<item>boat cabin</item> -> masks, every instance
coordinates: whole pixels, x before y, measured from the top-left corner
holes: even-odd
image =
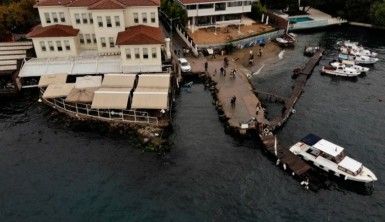
[[[309,146],[306,152],[312,155],[317,159],[318,157],[322,157],[338,165],[338,169],[347,173],[351,174],[355,176],[359,174],[363,168],[363,164],[345,155],[343,147],[339,146],[317,136],[313,134],[310,134],[301,140],[301,141]]]

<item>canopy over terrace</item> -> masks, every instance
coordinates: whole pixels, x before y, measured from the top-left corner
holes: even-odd
[[[170,86],[170,74],[141,74],[140,76],[139,74],[139,79],[138,83],[137,88],[167,88],[167,90]]]
[[[53,74],[57,73],[59,69],[61,72],[70,75],[89,75],[111,73],[122,73],[122,64],[120,56],[98,56],[84,56],[61,58],[33,58],[25,62],[20,71],[19,76],[20,78],[29,77],[36,77]]]
[[[91,108],[100,109],[127,109],[128,103],[129,98],[131,90],[130,88],[101,88],[96,91],[95,92],[91,107]]]
[[[38,87],[47,87],[48,85],[55,84],[62,84],[66,83],[67,78],[67,74],[63,74],[65,73],[61,74],[55,74],[45,75],[40,78],[38,85]]]
[[[74,84],[72,83],[68,83],[70,84],[50,84],[44,92],[43,96],[41,96],[45,99],[51,99],[55,98],[64,97],[68,96],[71,91],[74,87]]]
[[[92,103],[94,96],[94,92],[98,89],[96,88],[83,88],[81,89],[77,88],[73,88],[68,95],[65,100],[66,102],[75,103]]]
[[[168,88],[139,88],[138,90],[137,88],[133,94],[133,97],[131,107],[133,109],[168,109]]]
[[[82,77],[77,77],[76,79],[75,88],[81,89],[88,88],[93,88],[100,87],[102,82],[102,76],[86,76]]]
[[[113,88],[118,87],[122,87],[133,88],[135,83],[136,75],[134,74],[107,74],[103,76],[105,77],[104,78],[102,83],[102,87],[111,87]]]

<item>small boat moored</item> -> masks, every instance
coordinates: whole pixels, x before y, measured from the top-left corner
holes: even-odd
[[[293,145],[290,149],[291,152],[296,155],[311,163],[320,169],[332,174],[345,180],[353,181],[357,182],[366,183],[377,181],[377,178],[373,172],[367,168],[361,163],[345,155],[344,148],[319,137],[313,134],[309,134],[300,141]]]
[[[333,61],[329,64],[332,66],[336,68],[342,67],[343,68],[352,68],[362,73],[367,73],[370,69],[368,67],[364,67],[362,66],[356,65],[354,61],[343,60],[341,61]]]
[[[359,55],[352,55],[340,53],[338,56],[338,59],[341,60],[346,60],[353,61],[357,64],[364,64],[368,65],[376,63],[376,62],[380,59],[371,57]]]
[[[359,55],[373,57],[377,57],[378,54],[367,49],[366,49],[357,42],[353,42],[348,40],[344,41],[341,41],[337,42],[337,45],[340,46],[340,50],[342,53],[354,55]]]
[[[338,76],[347,77],[356,77],[360,75],[361,73],[362,72],[355,70],[357,69],[352,68],[339,66],[340,67],[335,67],[331,65],[327,66],[323,66],[321,70],[321,73]]]

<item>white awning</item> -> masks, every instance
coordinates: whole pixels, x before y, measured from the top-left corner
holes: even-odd
[[[88,88],[96,88],[101,86],[102,80],[102,76],[86,76],[82,77],[77,77],[76,79],[75,88],[79,89]]]
[[[46,99],[55,98],[64,97],[68,96],[71,91],[74,87],[74,84],[72,83],[68,84],[52,84],[48,86],[44,93],[42,97]]]
[[[319,140],[317,143],[313,145],[313,147],[331,156],[335,157],[339,155],[344,149],[344,148],[330,142],[324,139]]]
[[[130,94],[131,89],[127,88],[101,88],[96,91],[95,90],[94,97],[92,103],[91,108],[100,109],[127,109],[127,106]]]
[[[45,87],[51,84],[62,84],[66,83],[67,77],[67,75],[65,74],[53,74],[49,75],[45,75],[41,76],[38,85],[40,87]]]
[[[71,75],[90,75],[110,73],[122,73],[122,62],[120,56],[80,56],[76,57],[50,58],[34,58],[29,60],[25,62],[19,73],[19,77],[31,77],[40,76],[44,75],[57,73],[58,69],[59,70],[64,73]]]
[[[348,170],[354,173],[355,173],[362,167],[362,163],[359,162],[347,156],[337,165]]]
[[[139,79],[137,87],[140,88],[169,88],[170,86],[170,74],[141,74],[140,76],[139,74]]]
[[[103,87],[122,87],[133,88],[136,77],[136,75],[134,74],[105,74],[103,79],[102,86]]]
[[[133,109],[168,109],[168,90],[166,89],[158,90],[160,89],[148,88],[143,88],[138,90],[138,89],[133,93],[133,97],[131,107]]]

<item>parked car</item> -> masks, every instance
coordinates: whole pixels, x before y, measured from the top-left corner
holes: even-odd
[[[181,69],[182,72],[191,72],[191,67],[187,60],[184,58],[180,58],[178,59]]]

